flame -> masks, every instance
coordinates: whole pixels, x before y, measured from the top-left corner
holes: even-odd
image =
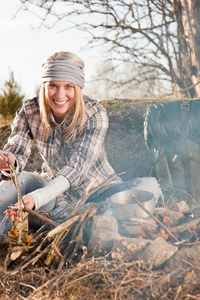
[[[139,238],[143,239],[141,238],[147,238],[147,237],[144,232],[140,232]]]
[[[165,215],[164,214],[164,218],[163,222],[166,226],[167,225],[169,217]]]
[[[194,230],[192,230],[188,229],[189,232],[195,235],[197,235],[197,232]]]
[[[166,234],[164,229],[162,227],[161,231],[162,235],[165,240],[167,240],[169,236],[169,234]]]

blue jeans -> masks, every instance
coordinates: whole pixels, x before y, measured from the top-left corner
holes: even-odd
[[[9,229],[10,230],[12,226],[11,222],[11,218],[5,216],[4,212],[8,209],[8,206],[14,205],[18,200],[18,196],[16,188],[14,184],[11,180],[7,181],[1,181],[0,184],[0,233],[5,234],[7,234]],[[42,176],[36,173],[26,172],[24,171],[19,175],[18,180],[22,196],[23,196],[37,189],[44,187],[48,182],[48,180]],[[48,203],[44,206],[40,209],[47,212],[49,212],[54,208],[55,204],[55,200],[53,200]],[[0,242],[2,242],[4,238],[0,236]]]
[[[111,196],[116,193],[127,190],[134,189],[139,189],[149,191],[153,193],[156,201],[157,201],[159,197],[163,197],[159,186],[155,178],[149,177],[139,178],[124,182],[120,183],[114,184],[109,188],[105,191],[98,195],[98,193],[94,194],[89,197],[87,201],[86,206],[93,202],[98,203],[106,201],[109,202]],[[18,197],[16,187],[12,181],[2,181],[0,184],[0,233],[5,234],[10,230],[12,226],[10,218],[5,217],[4,213],[10,205],[14,205],[18,201]],[[36,173],[26,172],[25,171],[20,174],[18,178],[20,189],[22,196],[23,196],[37,189],[44,187],[48,182],[48,180],[42,176]],[[58,207],[55,210],[56,198],[39,209],[50,213],[53,217],[60,211]],[[3,239],[0,235],[0,243]],[[65,214],[63,217],[67,215]]]

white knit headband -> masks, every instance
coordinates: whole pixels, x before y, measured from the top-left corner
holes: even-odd
[[[51,81],[61,81],[70,82],[79,85],[82,89],[84,86],[84,81],[85,83],[83,66],[80,64],[72,61],[62,60],[57,60],[53,61],[48,61],[42,64],[42,72],[41,76],[42,82]]]

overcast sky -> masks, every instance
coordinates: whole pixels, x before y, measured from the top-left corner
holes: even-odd
[[[85,64],[86,81],[91,78],[97,58],[97,53],[93,50],[82,50],[82,48],[86,43],[87,38],[84,33],[77,30],[64,31],[59,33],[61,28],[61,24],[49,30],[50,29],[43,28],[39,30],[36,29],[40,23],[36,17],[28,12],[20,12],[15,19],[15,16],[21,2],[17,0],[0,0],[0,34],[1,38],[0,55],[0,88],[3,87],[5,80],[9,80],[9,69],[14,72],[14,77],[16,81],[21,87],[27,98],[34,97],[36,89],[40,84],[40,80],[41,64],[43,59],[55,52],[64,50],[73,52],[82,58]]]

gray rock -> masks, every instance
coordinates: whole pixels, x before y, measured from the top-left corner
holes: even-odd
[[[101,215],[97,215],[92,218],[91,232],[90,233],[89,242],[87,247],[89,256],[103,256],[110,253],[112,259],[118,261],[122,260],[128,262],[132,261],[137,258],[137,253],[147,245],[150,241],[146,239],[134,238],[130,238],[121,236],[118,232],[118,227],[117,220],[113,216]]]
[[[104,232],[106,231],[110,231],[114,233],[118,233],[118,223],[116,219],[112,216],[108,215],[95,215],[92,219],[92,226],[91,228],[92,232],[100,231]]]
[[[108,158],[111,164],[117,173],[126,172],[126,173],[120,177],[124,180],[130,180],[139,177],[151,176],[150,175],[153,163],[153,153],[146,147],[144,140],[143,126],[144,120],[144,114],[148,106],[153,103],[128,99],[106,101],[102,101],[101,103],[107,110],[109,121],[109,126],[105,140],[105,147]]]
[[[138,260],[138,253],[143,249],[149,244],[150,240],[146,239],[134,238],[121,237],[120,239],[114,241],[113,249],[112,250],[111,255],[112,259],[116,261],[131,262],[134,260]]]
[[[120,239],[121,238],[120,234],[110,231],[97,231],[93,233],[91,237],[87,247],[89,256],[103,256],[107,254],[112,250],[116,243],[116,241]]]
[[[122,237],[120,234],[109,231],[96,231],[92,236],[88,244],[87,248],[88,252],[88,256],[93,256],[97,257],[101,256],[105,256],[106,254],[110,254],[110,256],[113,260],[117,261],[130,262],[134,260],[138,260],[138,253],[151,241],[147,239],[133,238]]]
[[[176,252],[174,256],[167,262],[166,267],[167,268],[169,272],[171,272],[176,269],[177,270],[182,270],[186,268],[188,268],[189,265],[192,264],[194,265],[199,264],[200,250],[200,246],[199,244],[189,247],[185,247],[181,248],[178,252]]]
[[[139,253],[138,258],[141,260],[141,264],[142,268],[149,269],[154,269],[160,267],[172,257],[178,249],[178,247],[168,244],[162,237],[158,237],[158,238],[153,241],[152,241]]]
[[[104,255],[111,251],[114,247],[115,241],[121,238],[121,236],[118,232],[118,225],[117,221],[113,216],[103,215],[95,215],[92,219],[92,223],[90,231],[88,231],[89,236],[86,238],[89,240],[88,247],[88,252],[90,256],[99,256]]]

